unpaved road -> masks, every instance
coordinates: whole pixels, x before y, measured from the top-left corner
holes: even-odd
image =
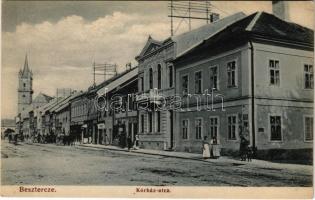
[[[289,168],[275,168],[264,166],[256,166],[248,164],[218,163],[212,163],[159,156],[146,155],[133,153],[104,150],[98,150],[80,147],[58,146],[54,145],[20,144],[15,146],[2,140],[1,155],[1,181],[3,185],[147,185],[160,186],[165,185],[188,186],[312,186],[312,167],[308,166]]]

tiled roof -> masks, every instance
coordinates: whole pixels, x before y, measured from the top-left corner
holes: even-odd
[[[161,48],[166,45],[172,42],[176,43],[175,44],[175,57],[177,57],[181,55],[190,49],[196,46],[201,43],[201,42],[234,22],[243,18],[247,16],[243,12],[239,12],[221,19],[212,23],[208,24],[187,32],[174,36],[168,38],[163,41],[160,41],[154,40],[150,35],[147,42],[145,46],[142,50],[140,54],[136,58],[140,56],[140,57],[146,55],[145,52],[152,43],[156,44]]]
[[[113,80],[111,81],[106,85],[104,85],[104,87],[100,87],[97,92],[100,96],[105,94],[105,86],[107,88],[106,92],[109,92],[120,86],[126,82],[134,77],[137,77],[138,75],[138,67],[136,67],[131,70],[126,71],[126,73],[124,73],[117,77]]]
[[[171,39],[176,43],[176,57],[177,57],[184,53],[188,50],[194,47],[204,40],[210,37],[214,34],[231,24],[247,16],[243,12],[239,12],[209,24],[200,27],[191,31],[175,36],[174,35]]]
[[[136,70],[137,72],[138,70],[138,66],[135,67],[129,70],[127,70],[114,76],[107,80],[99,84],[90,90],[89,92],[96,92],[100,89],[111,83],[116,80],[128,73]]]
[[[313,43],[314,39],[314,31],[310,29],[294,23],[284,21],[273,15],[263,12],[261,14],[257,13],[255,14],[260,16],[259,17],[256,22],[254,26],[252,27],[251,32],[256,33],[262,34],[270,37],[274,37],[287,40],[305,43]]]
[[[197,49],[205,47],[215,43],[219,41],[221,42],[227,41],[232,38],[239,40],[242,38],[247,38],[253,36],[253,37],[257,36],[270,39],[276,41],[285,41],[288,43],[297,43],[307,45],[313,47],[314,38],[314,31],[308,28],[301,26],[297,24],[284,21],[273,15],[263,12],[257,12],[233,23],[206,40],[205,40],[197,46],[183,54],[182,57],[186,57],[192,53],[193,49]]]
[[[39,93],[34,99],[33,102],[48,102],[54,98],[52,97],[51,97],[43,93]]]
[[[72,95],[65,99],[66,100],[56,106],[52,111],[58,112],[60,111],[69,105],[69,102],[73,99],[82,94],[82,92],[78,92],[73,94]]]

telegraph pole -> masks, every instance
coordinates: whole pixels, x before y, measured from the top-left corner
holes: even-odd
[[[214,15],[219,16],[219,14],[210,11],[212,6],[209,0],[201,1],[194,1],[190,0],[186,1],[178,1],[170,0],[168,7],[170,12],[171,13],[167,16],[171,18],[171,36],[173,36],[180,26],[183,20],[189,20],[185,22],[188,23],[189,31],[192,29],[192,20],[205,20],[207,24],[212,22],[211,19],[210,15]],[[174,20],[177,19],[181,19],[181,20],[178,24],[176,29],[174,31]],[[205,14],[206,16],[203,15]]]
[[[107,76],[111,75],[112,76],[118,75],[117,74],[117,66],[116,64],[104,63],[98,64],[94,62],[93,63],[93,84],[96,85],[96,75],[100,75],[104,77],[104,80],[106,80]]]

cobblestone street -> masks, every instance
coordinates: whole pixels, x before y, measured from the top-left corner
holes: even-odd
[[[183,159],[163,156],[141,154],[137,153],[88,148],[75,146],[76,147],[39,144],[22,144],[15,145],[2,141],[1,157],[2,163],[2,184],[7,185],[114,185],[149,185],[160,186],[165,185],[188,186],[312,186],[312,166],[300,165],[293,165],[289,167],[284,163],[282,168],[254,165],[246,163],[204,162],[196,160]]]

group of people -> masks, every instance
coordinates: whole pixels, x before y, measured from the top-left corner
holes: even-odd
[[[135,149],[139,149],[139,137],[140,136],[136,135],[135,136],[134,142],[132,142],[132,138],[131,135],[128,135],[126,140],[126,135],[124,134],[120,134],[119,137],[119,146],[123,148],[127,147],[129,151],[131,148]]]
[[[210,143],[209,143],[207,139],[207,136],[204,136],[203,144],[202,145],[203,153],[203,157],[204,159],[213,158],[215,159],[220,157],[220,151],[216,136],[211,138]]]
[[[220,150],[218,142],[216,137],[212,137],[212,138],[209,143],[207,136],[204,136],[204,139],[202,143],[202,152],[203,159],[215,158],[214,159],[221,157],[220,156]],[[246,160],[250,162],[251,161],[254,154],[254,149],[248,145],[250,144],[249,140],[246,137],[245,135],[241,135],[240,138],[240,151],[239,149],[240,157],[241,161],[246,161]]]
[[[241,161],[246,161],[246,159],[249,163],[251,161],[254,153],[253,148],[249,146],[250,142],[249,141],[245,136],[241,135],[240,140],[240,155]]]

